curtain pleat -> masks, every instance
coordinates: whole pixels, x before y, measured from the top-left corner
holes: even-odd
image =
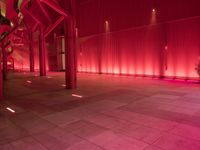
[[[195,78],[199,76],[194,69],[200,55],[200,12],[197,6],[200,1],[194,0],[190,3],[186,0],[178,1],[163,2],[150,0],[146,1],[147,0],[124,0],[123,4],[112,0],[98,0],[96,1],[89,1],[83,4],[79,4],[79,14],[80,12],[79,25],[80,29],[79,46],[78,52],[82,54],[78,56],[78,71],[83,72],[118,74],[129,75],[152,76],[161,76],[177,78],[181,77],[186,78]],[[156,6],[156,14],[153,15],[151,10]],[[106,28],[105,22],[109,28],[109,32]],[[168,7],[173,4],[173,7],[169,8]],[[96,17],[95,14],[99,14]]]

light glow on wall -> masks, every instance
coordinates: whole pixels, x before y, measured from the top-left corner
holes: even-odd
[[[198,75],[195,69],[195,64],[197,60],[199,53],[199,38],[200,40],[199,30],[200,18],[194,18],[194,19],[177,22],[168,24],[165,30],[159,25],[147,26],[142,28],[125,30],[116,32],[111,32],[90,37],[84,37],[80,38],[81,51],[77,51],[85,55],[78,55],[78,64],[82,64],[78,68],[79,73],[80,72],[102,73],[109,74],[138,75],[143,76],[155,76],[159,77],[163,71],[165,77],[174,77],[178,78],[182,77],[189,78],[198,78]]]
[[[156,20],[157,12],[155,8],[153,8],[152,11],[151,18],[151,22],[150,20],[151,25],[156,24]]]
[[[105,21],[105,31],[106,33],[110,32],[110,26],[109,21]]]

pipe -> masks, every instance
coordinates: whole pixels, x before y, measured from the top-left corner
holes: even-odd
[[[45,43],[44,32],[42,28],[40,28],[39,43],[39,52],[40,66],[40,76],[46,76],[46,69],[45,54]]]
[[[74,44],[73,42],[74,46],[74,60],[75,66],[74,64],[75,76],[75,84],[77,84],[77,73],[76,75],[77,71],[77,44],[78,46],[77,41],[78,36],[76,28],[77,25],[76,22],[77,24],[76,20],[77,16],[76,11],[77,13],[76,8],[76,1],[74,0],[70,0],[71,12],[72,19],[73,23],[73,28],[74,40]]]
[[[76,50],[75,41],[76,43],[75,36],[75,28],[73,22],[74,21],[70,21],[66,19],[65,20],[65,24],[64,28],[65,34],[65,65],[66,67],[65,72],[65,76],[66,88],[68,89],[72,89],[76,88],[76,56]]]
[[[29,34],[29,52],[30,66],[30,72],[34,72],[35,71],[34,68],[34,47],[33,38],[33,34],[31,31]]]
[[[4,42],[2,42],[2,47],[3,61],[3,80],[6,80],[7,78],[7,54],[5,49]]]
[[[2,68],[2,65],[0,65],[0,100],[2,100],[3,99],[3,81],[2,81],[2,69],[1,69]],[[1,60],[2,57],[1,57],[4,48],[3,42],[1,43],[2,52],[0,53],[0,60]],[[1,61],[0,61],[1,62]]]
[[[61,16],[51,27],[48,31],[47,29],[47,31],[44,36],[45,36],[45,39],[58,25],[64,20],[64,16]]]
[[[30,72],[34,72],[35,71],[34,62],[34,48],[33,37],[33,33],[36,29],[38,25],[38,23],[35,23],[34,27],[30,30],[28,27],[28,26],[24,20],[24,23],[28,31],[28,36],[29,34],[28,38],[29,36],[29,54],[30,68]]]

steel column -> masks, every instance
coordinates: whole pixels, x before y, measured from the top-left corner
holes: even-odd
[[[7,54],[5,49],[4,42],[2,42],[2,47],[3,61],[3,80],[6,80],[7,78]]]
[[[0,100],[2,100],[3,96],[3,84],[2,75],[2,71],[1,66],[3,65],[0,65]],[[2,59],[2,55],[4,47],[3,42],[1,44],[2,51],[0,53],[0,60]],[[0,61],[0,62],[1,62],[2,61]]]
[[[43,28],[41,26],[40,30],[39,39],[39,54],[40,66],[39,64],[40,68],[40,76],[46,76],[46,63],[45,59],[46,61],[45,54],[45,40]]]
[[[34,45],[33,41],[34,43],[33,38],[33,34],[31,31],[29,34],[29,51],[30,65],[30,72],[34,72],[35,71],[34,66]]]
[[[65,32],[65,55],[66,71],[65,69],[66,87],[68,89],[72,89],[76,88],[76,56],[76,45],[75,47],[76,40],[75,31],[75,27],[72,20],[68,20],[66,17],[64,21],[65,22],[64,26]]]

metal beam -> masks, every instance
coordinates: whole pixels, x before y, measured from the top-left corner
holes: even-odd
[[[69,19],[73,19],[72,18],[70,14],[67,10],[65,10],[58,6],[48,0],[39,0],[42,2],[47,5],[54,10],[60,14],[64,16]]]
[[[29,10],[24,9],[28,15],[29,15],[36,21],[39,26],[40,33],[39,38],[39,60],[40,72],[40,76],[46,76],[46,60],[45,53],[46,49],[45,46],[46,44],[44,36],[44,28],[41,22],[32,14],[28,11]]]
[[[47,30],[44,36],[45,36],[45,39],[58,25],[64,20],[64,16],[62,16],[51,26],[52,27],[48,29],[50,30]]]

